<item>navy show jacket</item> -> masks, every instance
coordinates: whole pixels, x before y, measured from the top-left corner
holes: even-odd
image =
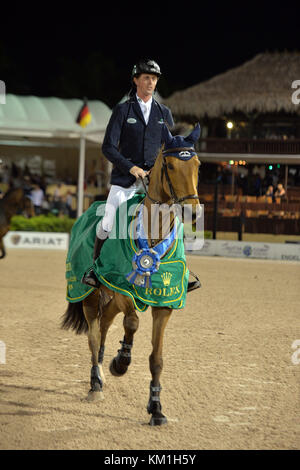
[[[152,168],[162,144],[162,130],[165,121],[170,128],[174,126],[172,114],[169,108],[159,103],[153,97],[148,124],[146,125],[142,111],[135,95],[123,103],[119,103],[114,109],[107,127],[102,147],[102,151],[106,158],[113,163],[113,168],[111,176],[111,184],[126,187],[131,186],[136,180],[135,176],[131,175],[128,171],[134,166],[138,166],[146,171]]]

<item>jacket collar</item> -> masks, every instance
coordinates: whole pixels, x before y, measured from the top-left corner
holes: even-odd
[[[142,121],[145,126],[146,126],[146,124],[141,108],[139,103],[137,100],[136,93],[131,99],[131,101],[133,104],[134,109]],[[153,96],[152,97],[152,101],[150,114],[148,124],[149,124],[151,119],[153,116],[154,106],[156,110],[157,104]]]

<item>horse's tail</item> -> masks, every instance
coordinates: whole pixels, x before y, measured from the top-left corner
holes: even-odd
[[[71,329],[75,331],[77,335],[78,334],[86,333],[88,330],[88,325],[84,315],[83,308],[83,302],[70,303],[69,301],[67,309],[65,313],[62,318],[61,328],[66,330]]]
[[[80,302],[69,303],[66,311],[62,318],[61,328],[66,330],[70,329],[74,330],[76,334],[88,333],[88,324],[85,317],[83,309],[83,301]],[[98,314],[98,318],[100,319],[104,306],[111,300],[111,296],[107,294],[104,290],[100,289],[99,294]]]

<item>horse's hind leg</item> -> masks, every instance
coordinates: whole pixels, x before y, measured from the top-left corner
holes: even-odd
[[[94,400],[99,398],[103,398],[102,390],[103,385],[103,381],[101,377],[98,365],[98,355],[100,344],[100,337],[99,322],[98,318],[99,314],[98,310],[99,300],[99,291],[93,291],[90,295],[83,300],[83,309],[86,320],[88,324],[88,342],[92,357],[91,356],[92,362],[91,377],[90,381],[91,387],[88,397],[89,400]]]
[[[134,306],[130,298],[124,296],[120,296],[118,304],[120,309],[124,312],[124,319],[123,324],[125,333],[123,341],[120,341],[121,345],[121,349],[119,349],[116,357],[111,361],[110,368],[110,372],[115,376],[120,376],[125,374],[131,362],[131,350],[133,345],[133,341],[134,335],[138,328],[139,323],[139,319],[135,311]]]
[[[172,312],[172,309],[168,308],[154,308],[153,306],[152,311],[153,320],[152,341],[153,350],[149,358],[150,369],[152,376],[152,380],[150,384],[150,396],[147,408],[148,413],[152,415],[149,425],[161,425],[167,423],[167,419],[161,412],[162,409],[160,401],[160,392],[161,388],[159,379],[163,368],[162,350],[163,346],[163,337],[165,328]]]
[[[115,317],[121,310],[116,299],[115,294],[110,301],[103,307],[100,318],[100,349],[98,353],[98,362],[100,369],[102,378],[104,379],[104,375],[102,370],[102,366],[104,355],[105,343],[108,330],[112,323]]]

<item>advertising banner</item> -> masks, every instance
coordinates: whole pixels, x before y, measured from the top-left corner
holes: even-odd
[[[195,255],[210,256],[234,257],[241,258],[268,259],[291,261],[300,261],[300,244],[287,243],[289,244],[281,243],[246,242],[225,240],[205,240],[204,243],[203,248],[199,250],[188,250],[186,245],[186,253]]]
[[[28,248],[32,249],[63,250],[67,250],[69,242],[69,234],[65,233],[53,232],[54,233],[46,232],[37,232],[13,231],[9,231],[3,239],[6,248]]]

